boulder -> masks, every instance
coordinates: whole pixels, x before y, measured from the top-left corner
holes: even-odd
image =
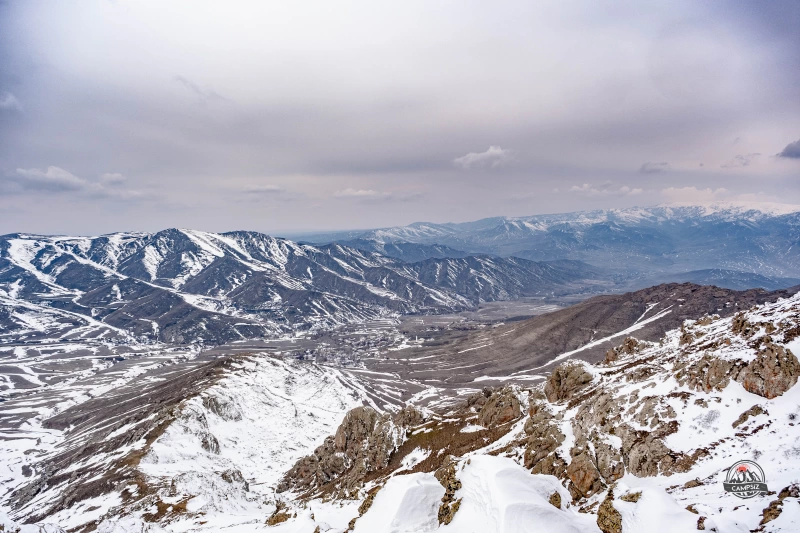
[[[544,388],[544,392],[548,400],[552,403],[571,399],[577,392],[585,388],[593,379],[592,374],[588,372],[582,363],[574,361],[569,361],[556,367],[548,378]]]
[[[771,342],[766,342],[758,353],[757,357],[747,365],[737,377],[737,381],[741,382],[745,389],[752,393],[771,399],[781,395],[795,385],[800,375],[800,363],[795,355],[791,351]]]
[[[520,403],[514,392],[511,388],[507,387],[500,391],[491,394],[481,409],[478,416],[478,423],[483,426],[489,428],[506,423],[520,417],[521,413]]]

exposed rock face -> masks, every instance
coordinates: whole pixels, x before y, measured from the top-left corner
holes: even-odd
[[[445,489],[438,512],[438,520],[440,524],[449,524],[454,517],[460,506],[461,499],[455,500],[455,494],[463,485],[456,475],[456,461],[452,456],[448,456],[445,460],[443,464],[434,474],[436,478]]]
[[[506,423],[521,417],[520,401],[509,386],[497,392],[491,393],[479,413],[478,418],[478,423],[485,427],[492,427]]]
[[[391,416],[387,414],[381,415],[370,407],[358,407],[348,412],[335,435],[330,437],[310,455],[300,459],[284,477],[278,487],[278,491],[295,490],[305,491],[317,489],[333,481],[333,489],[345,498],[354,495],[363,484],[365,476],[369,473],[386,467],[393,453],[405,438],[406,428],[417,424],[423,419],[423,415],[410,406]]]
[[[693,389],[705,392],[710,392],[713,390],[722,390],[728,385],[732,377],[734,378],[738,375],[740,367],[733,362],[725,360],[706,354],[697,361],[684,366],[676,373],[676,377],[680,383],[684,383],[689,387]]]
[[[768,341],[759,352],[756,359],[747,365],[737,378],[749,392],[771,399],[781,395],[792,387],[797,381],[800,374],[800,363],[792,351]]]
[[[554,474],[557,462],[562,460],[552,455],[564,440],[565,436],[560,430],[556,419],[548,410],[547,406],[538,400],[532,398],[529,413],[530,415],[524,426],[524,431],[528,436],[526,448],[524,454],[524,465],[528,468],[538,468],[543,473]],[[539,466],[548,457],[546,464]]]
[[[545,384],[544,391],[548,401],[555,402],[571,399],[575,393],[586,387],[592,380],[592,375],[586,369],[585,365],[574,361],[570,361],[555,368]]]
[[[597,525],[603,533],[622,533],[622,518],[620,513],[614,508],[613,503],[614,497],[613,490],[609,490],[607,495],[603,502],[599,506],[597,514]]]
[[[732,427],[735,428],[746,422],[749,418],[763,414],[769,414],[760,406],[757,405],[752,407],[740,415],[737,420],[732,423]]]
[[[566,471],[568,477],[571,482],[569,489],[575,501],[582,497],[588,497],[604,489],[605,485],[602,480],[599,472],[592,458],[588,453],[584,452],[573,457]]]

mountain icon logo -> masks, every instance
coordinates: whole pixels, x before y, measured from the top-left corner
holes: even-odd
[[[764,473],[761,467],[753,461],[747,460],[743,460],[737,462],[728,469],[725,480],[723,483],[724,490],[731,493],[740,498],[747,499],[760,494],[766,494],[768,490]]]

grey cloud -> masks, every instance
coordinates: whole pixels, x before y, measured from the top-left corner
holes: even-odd
[[[119,173],[105,173],[100,176],[102,184],[111,185],[117,185],[125,182],[126,178],[123,174]]]
[[[463,156],[455,158],[453,161],[454,164],[464,169],[469,169],[477,167],[490,167],[494,168],[502,165],[511,159],[511,150],[504,149],[499,146],[492,145],[485,152],[471,152]]]
[[[22,190],[37,191],[59,192],[78,191],[84,190],[89,186],[89,182],[72,174],[64,169],[54,166],[50,166],[45,170],[35,168],[27,169],[18,168],[16,171],[16,176],[11,178],[11,181],[17,184]]]
[[[105,198],[121,200],[135,200],[145,198],[149,196],[141,191],[129,189],[121,189],[114,187],[124,181],[124,175],[117,173],[107,173],[102,175],[99,181],[90,181],[75,175],[65,169],[55,166],[49,166],[45,169],[32,168],[26,169],[18,168],[15,173],[4,180],[3,189],[6,193],[15,194],[79,194],[97,198]]]
[[[273,195],[282,194],[286,192],[286,188],[275,185],[271,185],[258,185],[244,188],[242,191],[244,194],[265,195]]]
[[[787,145],[781,152],[777,154],[778,157],[789,158],[800,158],[800,139]]]
[[[770,157],[727,172],[719,168],[738,152],[774,152],[787,122],[800,120],[800,102],[786,74],[800,48],[763,46],[773,24],[780,24],[781,42],[796,43],[797,25],[783,23],[792,3],[770,3],[770,16],[753,15],[760,7],[725,10],[711,3],[675,0],[653,10],[640,10],[635,0],[621,0],[617,4],[553,2],[551,9],[516,0],[488,8],[476,2],[433,9],[425,2],[403,2],[370,11],[345,3],[332,10],[308,10],[295,3],[252,3],[247,10],[229,10],[220,4],[198,11],[190,0],[174,0],[175,8],[165,11],[150,3],[0,2],[0,92],[9,91],[26,112],[0,108],[0,180],[3,190],[31,196],[22,213],[0,218],[1,229],[96,233],[113,229],[154,229],[175,226],[224,230],[248,227],[265,231],[388,226],[421,220],[458,221],[487,216],[615,207],[661,201],[662,188],[730,189],[735,194],[751,192],[754,185],[800,204],[796,178]],[[719,78],[714,91],[705,91],[703,66],[721,51],[738,76]],[[163,202],[180,203],[180,209],[152,209],[149,202],[130,202],[125,209],[108,208],[106,200],[135,195],[146,190]],[[50,176],[31,179],[15,172],[52,161],[83,182]],[[665,41],[663,28],[683,19],[708,21]],[[97,24],[100,3],[104,14],[115,18],[119,39],[106,40],[107,27]],[[665,98],[658,90],[665,82],[681,96]],[[657,81],[648,63],[652,57],[660,61]],[[729,141],[738,134],[745,140],[732,149]],[[571,184],[589,189],[565,194]],[[703,59],[698,65],[692,52],[699,47]],[[126,179],[101,176],[121,171]],[[635,161],[659,158],[636,168]],[[25,31],[34,23],[42,31]]]
[[[746,167],[750,165],[757,157],[761,155],[760,153],[751,153],[747,154],[741,154],[737,155],[732,159],[726,163],[720,166],[726,169],[735,168]]]
[[[174,77],[174,81],[175,81],[192,93],[202,101],[227,101],[229,100],[216,92],[210,89],[204,89],[192,81],[183,76],[178,75]]]
[[[23,110],[21,103],[18,100],[12,93],[8,92],[2,92],[0,95],[0,110],[12,110],[22,112]]]
[[[639,172],[645,174],[651,174],[663,172],[670,170],[670,166],[668,162],[646,162],[639,167]]]

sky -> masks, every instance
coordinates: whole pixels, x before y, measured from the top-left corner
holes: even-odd
[[[800,1],[498,1],[308,2],[169,0],[0,0],[0,233],[97,234],[118,231],[154,231],[170,227],[220,231],[247,229],[277,234],[393,226],[419,221],[460,222],[501,215],[514,216],[671,203],[709,203],[719,201],[800,203]]]

